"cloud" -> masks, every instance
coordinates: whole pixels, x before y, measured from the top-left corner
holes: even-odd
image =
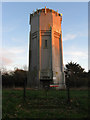
[[[69,33],[64,36],[66,37],[63,37],[63,41],[70,40],[72,40],[76,38],[77,36],[77,34],[71,34]]]
[[[88,37],[88,31],[86,32],[82,32],[84,33],[78,32],[78,34],[77,35],[81,37]]]
[[[63,56],[64,58],[64,64],[66,64],[71,61],[79,63],[83,68],[85,68],[86,71],[88,71],[88,51],[84,50],[81,49],[76,47],[75,49],[75,46],[73,47],[68,48],[68,50],[64,50]]]
[[[4,65],[8,65],[12,63],[13,61],[10,59],[6,57],[2,57],[1,60],[2,58],[2,64]]]
[[[4,66],[12,66],[10,65],[17,63],[15,62],[19,63],[18,62],[22,62],[24,58],[25,56],[25,51],[26,53],[25,48],[21,47],[13,47],[9,48],[4,48],[0,49],[0,61],[3,61],[1,62],[0,63],[1,64]],[[22,61],[21,61],[21,60],[22,60]]]
[[[24,48],[13,47],[12,49],[11,47],[11,51],[9,48],[9,52],[12,54],[21,54],[25,52]]]
[[[15,26],[13,26],[9,25],[11,26],[7,25],[5,26],[3,26],[2,33],[6,33],[10,32],[15,31],[17,27]]]
[[[12,55],[12,56],[16,54],[20,54],[24,52],[25,52],[25,48],[21,47],[11,47],[9,48],[2,48],[2,50],[0,50],[0,55],[2,53],[3,56],[3,54],[6,55]],[[3,52],[1,52],[1,51],[2,51]]]
[[[22,37],[19,37],[15,38],[17,37],[12,37],[11,40],[13,43],[24,44],[25,44],[25,41],[26,39]]]
[[[67,61],[72,61],[77,62],[81,61],[88,60],[88,52],[83,50],[79,50],[77,47],[76,49],[74,48],[75,49],[70,48],[70,49],[65,51],[64,56]]]
[[[67,33],[63,38],[63,41],[72,40],[76,38],[77,37],[88,37],[88,31],[86,32],[81,33],[83,32],[78,32],[75,34],[71,33]]]
[[[88,57],[88,53],[87,52],[79,51],[69,51],[65,53],[67,55],[72,56],[75,57],[73,56],[78,57],[87,58]]]

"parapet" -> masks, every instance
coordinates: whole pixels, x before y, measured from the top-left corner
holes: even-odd
[[[31,14],[30,15],[32,16],[36,14],[38,14],[42,12],[46,14],[50,12],[51,12],[57,15],[62,17],[62,14],[58,13],[58,11],[53,11],[55,10],[51,9],[44,7],[46,8],[38,9],[34,12]]]
[[[46,8],[46,5],[45,8],[39,9],[35,9],[37,10],[32,12],[34,13],[30,14],[30,20],[31,22],[31,17],[36,15],[39,14],[40,16],[40,13],[44,13],[45,15],[50,12],[55,14],[56,16],[60,16],[60,17],[62,21],[62,14],[57,12],[59,11],[58,10],[56,11],[52,9]]]

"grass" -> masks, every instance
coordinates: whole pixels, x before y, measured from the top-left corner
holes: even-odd
[[[88,114],[88,90],[72,90],[70,91],[70,95],[71,101],[69,105],[67,102],[67,91],[63,90],[60,91],[56,90],[49,90],[46,95],[46,91],[44,90],[26,90],[26,99],[24,102],[23,95],[23,90],[5,89],[3,89],[2,94],[2,101],[3,99],[2,106],[2,110],[3,114],[2,115],[3,119],[10,118],[86,118]]]

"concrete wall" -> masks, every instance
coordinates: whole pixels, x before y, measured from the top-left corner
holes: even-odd
[[[33,15],[35,16],[30,15],[30,21],[31,19],[30,24],[31,27],[30,38],[29,53],[29,70],[28,75],[27,86],[30,87],[34,87],[39,86],[39,55],[38,57],[39,51],[39,16],[37,15]]]
[[[54,83],[54,84],[58,84],[63,87],[64,79],[64,73],[62,67],[63,69],[63,57],[62,38],[61,25],[62,17],[56,12],[52,10],[47,9],[46,12],[42,12],[46,10],[44,9],[38,11],[33,15],[31,14],[30,22],[31,26],[30,43],[30,53],[29,64],[30,62],[29,69],[28,86],[39,86],[40,84],[40,78],[41,80],[43,76],[51,76],[53,72],[53,76],[50,78],[48,79],[52,79]],[[45,40],[47,40],[47,48],[45,48]],[[55,79],[51,78],[53,77],[57,79]]]

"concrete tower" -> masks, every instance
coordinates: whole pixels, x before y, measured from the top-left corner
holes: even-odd
[[[32,14],[30,14],[30,37],[29,54],[29,70],[27,84],[28,87],[38,87],[42,86],[44,82],[48,83],[55,84],[59,85],[59,88],[65,88],[64,72],[63,65],[63,55],[62,38],[61,24],[62,20],[62,14],[60,14],[57,12],[51,9],[49,9],[45,7],[44,9],[40,9],[35,12]]]

